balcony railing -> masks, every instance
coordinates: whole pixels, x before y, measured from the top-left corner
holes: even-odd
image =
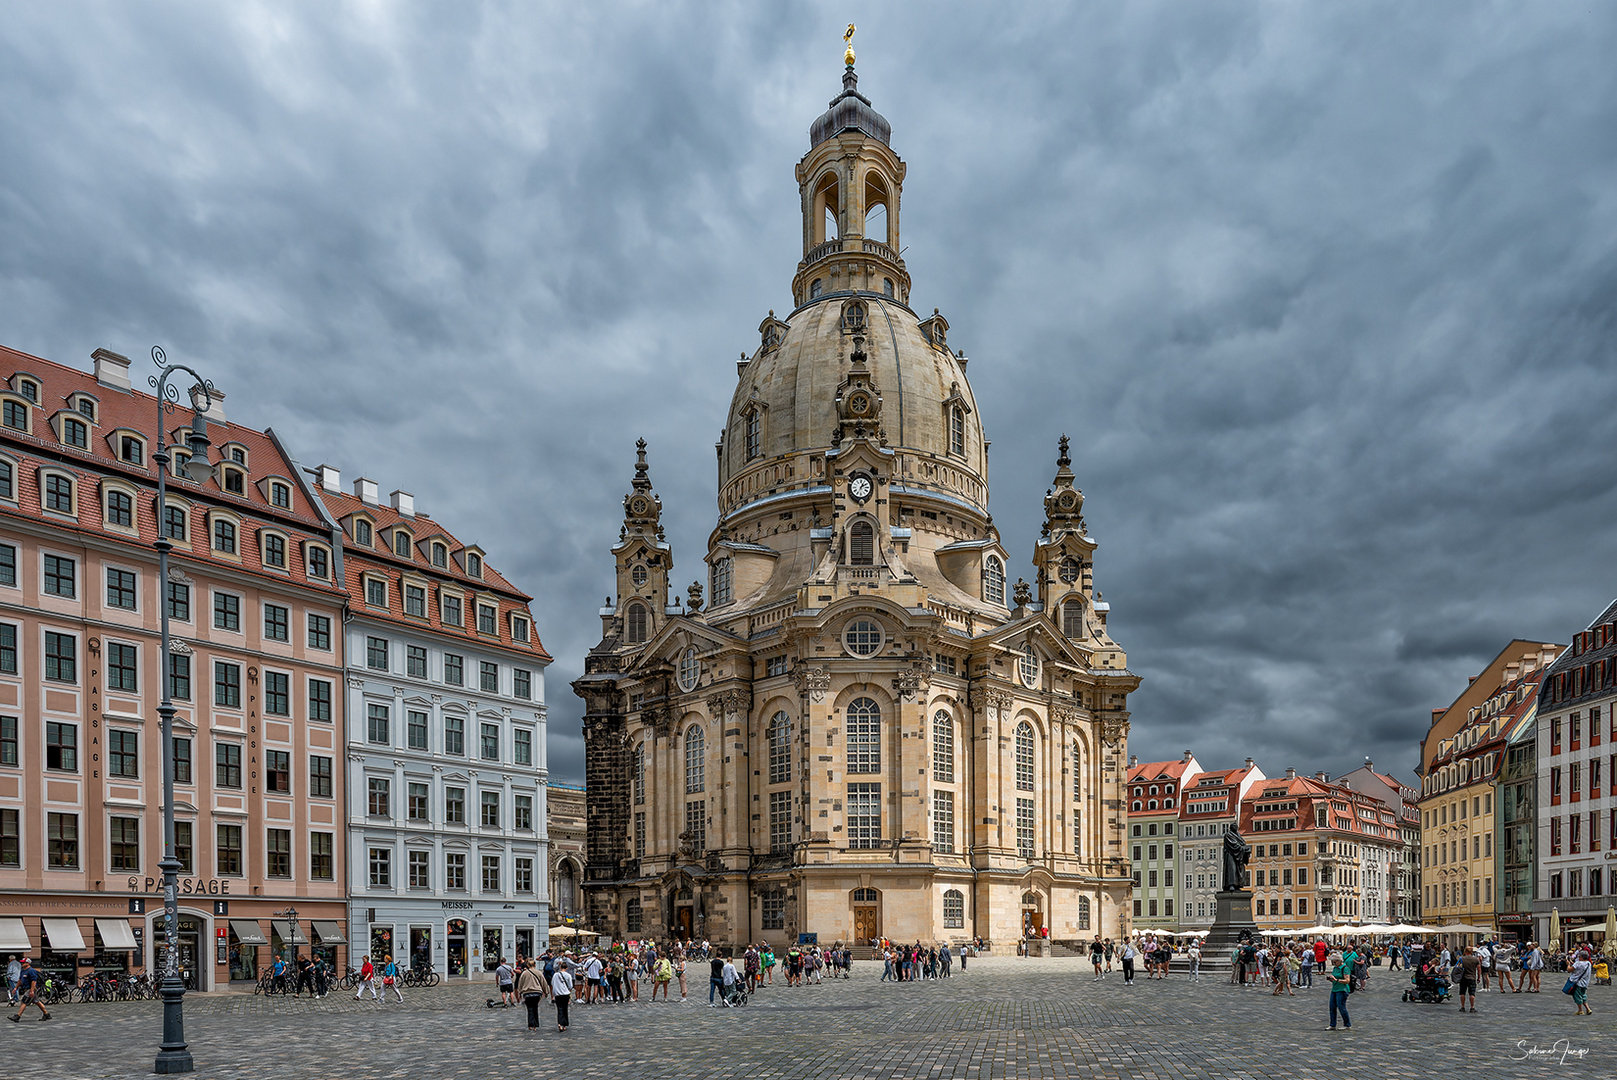
[[[843,241],[839,238],[823,242],[810,250],[804,260],[804,266],[813,265],[829,255],[843,250]]]

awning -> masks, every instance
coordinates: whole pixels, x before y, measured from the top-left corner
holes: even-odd
[[[269,941],[265,937],[258,922],[247,920],[229,920],[231,929],[242,944],[253,945],[268,945]]]
[[[18,918],[0,918],[0,951],[27,953],[32,952],[33,946],[27,934],[22,920]]]
[[[310,944],[307,938],[303,935],[301,928],[285,920],[272,920],[272,925],[284,943],[289,943],[293,945],[306,945]]]
[[[98,919],[94,921],[102,940],[103,948],[108,951],[136,950],[138,946],[131,927],[127,919]]]
[[[312,928],[322,944],[348,944],[338,924],[333,921],[312,921]]]
[[[66,918],[43,918],[41,922],[51,950],[57,952],[78,952],[86,950],[86,946],[76,919]]]

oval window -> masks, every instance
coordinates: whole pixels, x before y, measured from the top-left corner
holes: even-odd
[[[685,650],[681,657],[679,665],[678,682],[682,691],[688,692],[694,689],[698,682],[701,671],[701,665],[694,647]]]
[[[1025,645],[1024,650],[1019,662],[1020,675],[1024,683],[1031,688],[1036,687],[1039,674],[1040,664],[1038,656],[1031,642]]]

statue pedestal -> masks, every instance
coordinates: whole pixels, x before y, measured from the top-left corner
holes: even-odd
[[[1203,944],[1204,958],[1220,959],[1227,963],[1229,955],[1237,941],[1247,938],[1255,941],[1259,940],[1258,929],[1253,921],[1251,893],[1245,890],[1219,891],[1215,898],[1215,921]]]

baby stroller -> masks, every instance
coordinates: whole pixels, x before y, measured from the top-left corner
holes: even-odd
[[[1436,974],[1430,965],[1423,965],[1411,978],[1412,987],[1404,992],[1403,1000],[1407,1002],[1430,1003],[1448,1003],[1450,995],[1450,980],[1443,976]]]
[[[740,1007],[746,1005],[748,996],[744,980],[739,980],[723,993],[724,1007]]]

